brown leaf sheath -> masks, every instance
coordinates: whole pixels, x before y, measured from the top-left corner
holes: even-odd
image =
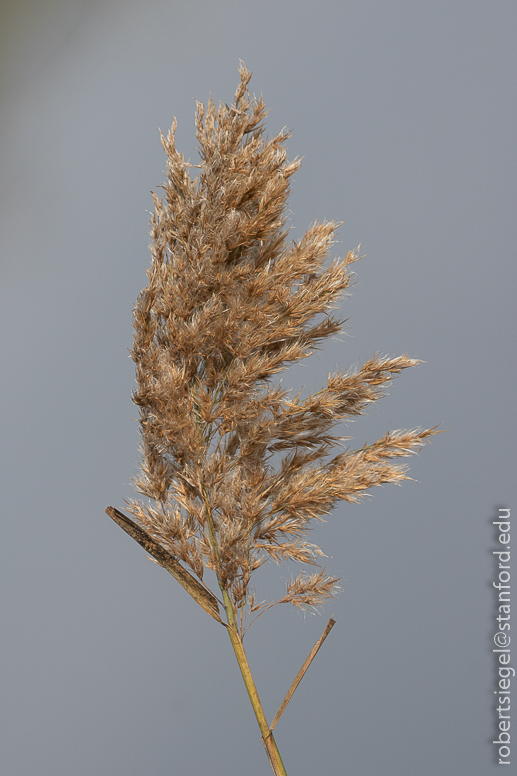
[[[220,616],[218,602],[214,595],[205,588],[188,572],[181,565],[175,557],[168,552],[142,528],[114,507],[108,507],[105,511],[121,528],[155,558],[157,562],[169,572],[202,608],[221,624],[225,625]]]

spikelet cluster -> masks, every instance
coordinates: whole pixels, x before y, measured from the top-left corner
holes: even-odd
[[[162,143],[168,158],[163,200],[154,195],[155,212],[151,220],[152,260],[147,283],[134,308],[134,347],[137,387],[133,399],[139,408],[142,439],[142,463],[135,489],[153,503],[130,500],[128,507],[141,526],[203,582],[205,569],[212,569],[237,610],[260,611],[272,604],[255,604],[250,582],[253,572],[268,559],[316,565],[323,553],[306,539],[311,521],[326,517],[338,501],[358,502],[372,487],[405,479],[405,467],[391,461],[417,452],[434,430],[389,433],[373,445],[331,456],[340,438],[331,433],[336,424],[358,414],[381,396],[387,383],[403,370],[419,363],[405,355],[397,358],[374,357],[358,370],[329,375],[327,385],[304,400],[284,390],[271,379],[289,365],[308,357],[323,340],[339,332],[343,323],[332,314],[351,282],[351,266],[358,258],[356,250],[330,262],[326,261],[339,223],[315,221],[299,242],[287,242],[286,211],[290,180],[301,162],[286,160],[286,130],[267,140],[263,129],[267,113],[261,98],[251,97],[247,88],[251,75],[241,64],[240,82],[232,105],[197,104],[196,126],[201,161],[196,179],[175,144],[176,121]],[[337,581],[322,570],[312,574],[302,573],[289,581],[282,603],[314,607],[335,592]]]

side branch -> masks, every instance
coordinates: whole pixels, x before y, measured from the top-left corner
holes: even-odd
[[[165,568],[208,614],[226,627],[220,616],[218,602],[214,595],[204,587],[181,565],[177,559],[166,550],[152,537],[148,533],[120,511],[113,507],[108,507],[105,511],[121,528],[147,551],[161,566]]]
[[[317,641],[308,657],[301,668],[291,686],[284,700],[278,710],[270,726],[271,731],[273,730],[279,720],[291,698],[320,648],[330,632],[335,623],[334,619],[330,618],[324,632],[318,641]]]

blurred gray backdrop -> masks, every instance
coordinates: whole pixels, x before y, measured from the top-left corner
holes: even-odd
[[[342,307],[351,329],[331,347],[284,375],[283,384],[319,388],[330,370],[361,363],[374,353],[411,355],[427,362],[396,379],[387,397],[347,428],[358,446],[393,429],[436,425],[448,430],[411,461],[414,482],[376,490],[362,506],[341,505],[313,537],[329,555],[328,570],[343,578],[343,594],[314,617],[278,607],[258,621],[245,640],[267,715],[272,716],[331,613],[338,622],[293,698],[275,733],[289,774],[375,776],[487,775],[496,772],[493,653],[495,605],[492,521],[499,505],[517,509],[514,469],[515,409],[515,43],[517,8],[514,1],[249,0],[3,0],[0,21],[1,285],[1,719],[0,772],[8,776],[264,775],[269,771],[254,717],[226,634],[103,513],[107,504],[122,507],[138,462],[138,424],[130,396],[135,380],[127,350],[132,344],[132,306],[147,277],[150,192],[164,181],[165,157],[157,134],[178,117],[177,147],[195,163],[194,98],[232,101],[240,57],[253,72],[250,89],[266,99],[269,135],[289,126],[288,157],[305,156],[290,197],[292,237],[299,238],[316,217],[343,220],[336,256],[362,243],[354,292]],[[287,570],[268,565],[259,575],[259,599],[284,588]]]

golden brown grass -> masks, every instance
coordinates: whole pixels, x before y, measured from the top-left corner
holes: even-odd
[[[288,582],[285,594],[279,601],[256,603],[252,574],[269,559],[318,567],[322,551],[307,540],[312,521],[323,519],[339,501],[358,502],[375,486],[407,479],[406,466],[391,461],[415,454],[437,430],[397,431],[366,447],[331,452],[344,439],[332,433],[337,424],[359,414],[381,396],[390,379],[419,362],[406,355],[393,358],[375,356],[359,369],[330,375],[324,388],[305,399],[291,395],[271,379],[289,365],[310,356],[323,340],[338,333],[343,323],[332,314],[351,283],[351,266],[358,258],[357,250],[328,263],[327,258],[339,224],[315,221],[299,242],[287,242],[286,211],[290,180],[301,162],[287,162],[284,145],[289,133],[283,131],[269,140],[263,133],[267,113],[261,98],[252,98],[247,89],[251,75],[242,64],[233,105],[197,104],[196,126],[201,163],[193,180],[190,165],[175,147],[176,121],[162,142],[168,158],[163,200],[154,195],[155,212],[151,220],[151,261],[147,282],[134,309],[134,358],[138,386],[133,397],[140,410],[142,465],[135,487],[147,500],[126,502],[135,522],[110,507],[107,512],[169,570],[204,609],[228,628],[274,773],[286,774],[270,728],[266,722],[241,643],[250,622],[277,602],[314,608],[335,594],[337,579],[320,568],[309,574],[304,570]],[[210,588],[209,570],[218,582],[218,597]]]

